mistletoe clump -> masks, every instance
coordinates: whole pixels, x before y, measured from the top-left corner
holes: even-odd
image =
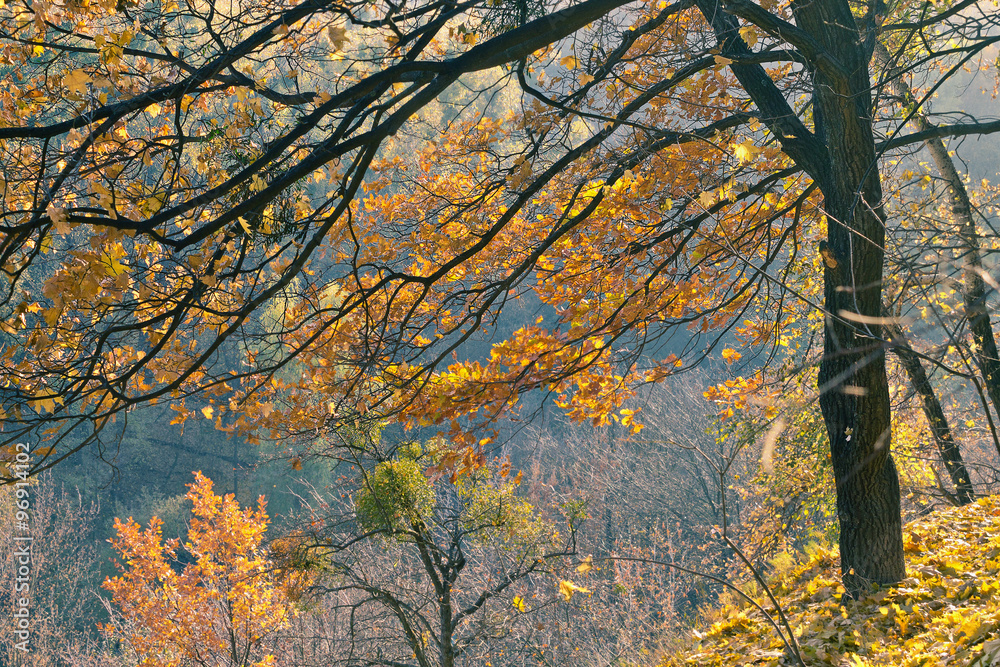
[[[408,457],[379,463],[368,477],[356,503],[357,518],[360,525],[366,532],[383,532],[394,533],[405,532],[418,525],[423,524],[432,511],[434,502],[434,491],[420,464]]]

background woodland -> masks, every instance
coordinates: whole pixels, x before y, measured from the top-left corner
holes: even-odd
[[[8,545],[19,527],[17,443],[31,443],[33,665],[587,665],[764,664],[994,664],[1000,615],[991,605],[999,546],[991,535],[1000,462],[1000,361],[992,317],[996,308],[998,7],[994,1],[678,0],[333,2],[11,1],[0,3],[0,451],[0,538]],[[17,562],[5,551],[2,580],[13,578]],[[13,664],[12,623],[0,642]],[[14,604],[4,583],[0,605]]]

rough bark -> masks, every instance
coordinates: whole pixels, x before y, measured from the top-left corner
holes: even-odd
[[[824,0],[792,3],[797,24],[806,31],[842,66],[842,75],[817,67],[814,77],[815,134],[825,140],[829,167],[827,177],[819,179],[827,214],[827,249],[831,257],[824,264],[824,299],[827,312],[824,340],[824,355],[819,372],[820,404],[829,436],[837,490],[841,564],[845,588],[855,597],[874,584],[892,583],[905,578],[898,475],[890,452],[891,438],[890,406],[881,321],[885,226],[880,179],[875,154],[868,64],[870,57],[847,2]]]
[[[931,432],[940,456],[955,487],[954,499],[960,506],[973,502],[975,496],[970,476],[964,464],[958,444],[954,438],[940,402],[918,356],[911,347],[901,327],[895,323],[886,323],[885,328],[888,337],[894,344],[893,350],[904,369],[912,386],[920,397],[923,411],[930,426]]]
[[[965,183],[941,137],[931,136],[923,142],[931,156],[940,176],[948,186],[951,202],[950,209],[958,228],[957,237],[960,243],[963,278],[962,294],[966,316],[974,342],[973,353],[995,412],[1000,416],[1000,356],[986,303],[987,293],[978,234],[973,212],[973,207]],[[908,84],[900,73],[894,71],[889,78],[893,92],[906,106],[917,103]],[[919,131],[930,134],[936,127],[923,112],[918,111],[910,118]],[[886,67],[891,67],[891,57],[885,47],[878,45],[875,51],[875,58]]]
[[[795,26],[779,21],[747,0],[698,0],[697,5],[714,29],[724,56],[734,61],[730,67],[759,110],[761,119],[780,141],[783,151],[814,179],[821,189],[828,218],[824,296],[827,313],[824,357],[820,370],[820,403],[830,440],[837,491],[842,573],[846,589],[855,597],[873,583],[893,583],[905,577],[898,477],[891,455],[890,406],[881,320],[881,301],[885,230],[881,187],[872,126],[869,66],[871,47],[859,30],[847,0],[793,0]],[[803,55],[813,73],[814,131],[810,133],[762,67],[738,62],[751,54],[740,36],[737,15],[789,41]]]

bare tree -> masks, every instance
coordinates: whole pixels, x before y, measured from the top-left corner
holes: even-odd
[[[118,664],[112,647],[106,645],[96,625],[104,616],[98,592],[100,581],[98,543],[90,538],[99,515],[99,506],[83,501],[79,493],[62,488],[48,475],[43,475],[26,489],[30,516],[26,530],[16,515],[18,497],[13,486],[0,487],[0,544],[4,545],[0,566],[0,607],[5,610],[0,619],[0,662],[6,665],[31,665],[35,667],[83,667]],[[16,632],[20,618],[14,616],[15,600],[27,599],[27,652],[16,648],[21,638]],[[27,577],[18,574],[22,565],[27,565]],[[30,543],[14,539],[30,537]],[[21,546],[30,553],[26,557]]]
[[[426,452],[414,442],[398,450],[395,456],[381,460],[355,455],[355,477],[336,499],[318,492],[308,503],[307,528],[278,542],[290,567],[307,568],[316,573],[313,608],[296,621],[287,640],[287,659],[297,664],[445,667],[491,664],[534,664],[544,641],[539,620],[557,601],[559,577],[574,553],[579,518],[569,511],[558,524],[542,519],[531,505],[516,495],[516,479],[504,476],[510,467],[491,466],[465,478],[430,482],[425,475],[435,459],[433,442]]]

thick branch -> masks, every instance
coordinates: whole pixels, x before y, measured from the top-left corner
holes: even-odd
[[[892,349],[901,363],[914,389],[920,397],[923,411],[942,460],[955,486],[957,499],[960,504],[967,504],[973,501],[975,497],[969,474],[964,464],[958,444],[955,440],[940,402],[918,356],[914,351],[899,324],[886,317],[887,322],[884,326],[885,333],[894,345]]]

